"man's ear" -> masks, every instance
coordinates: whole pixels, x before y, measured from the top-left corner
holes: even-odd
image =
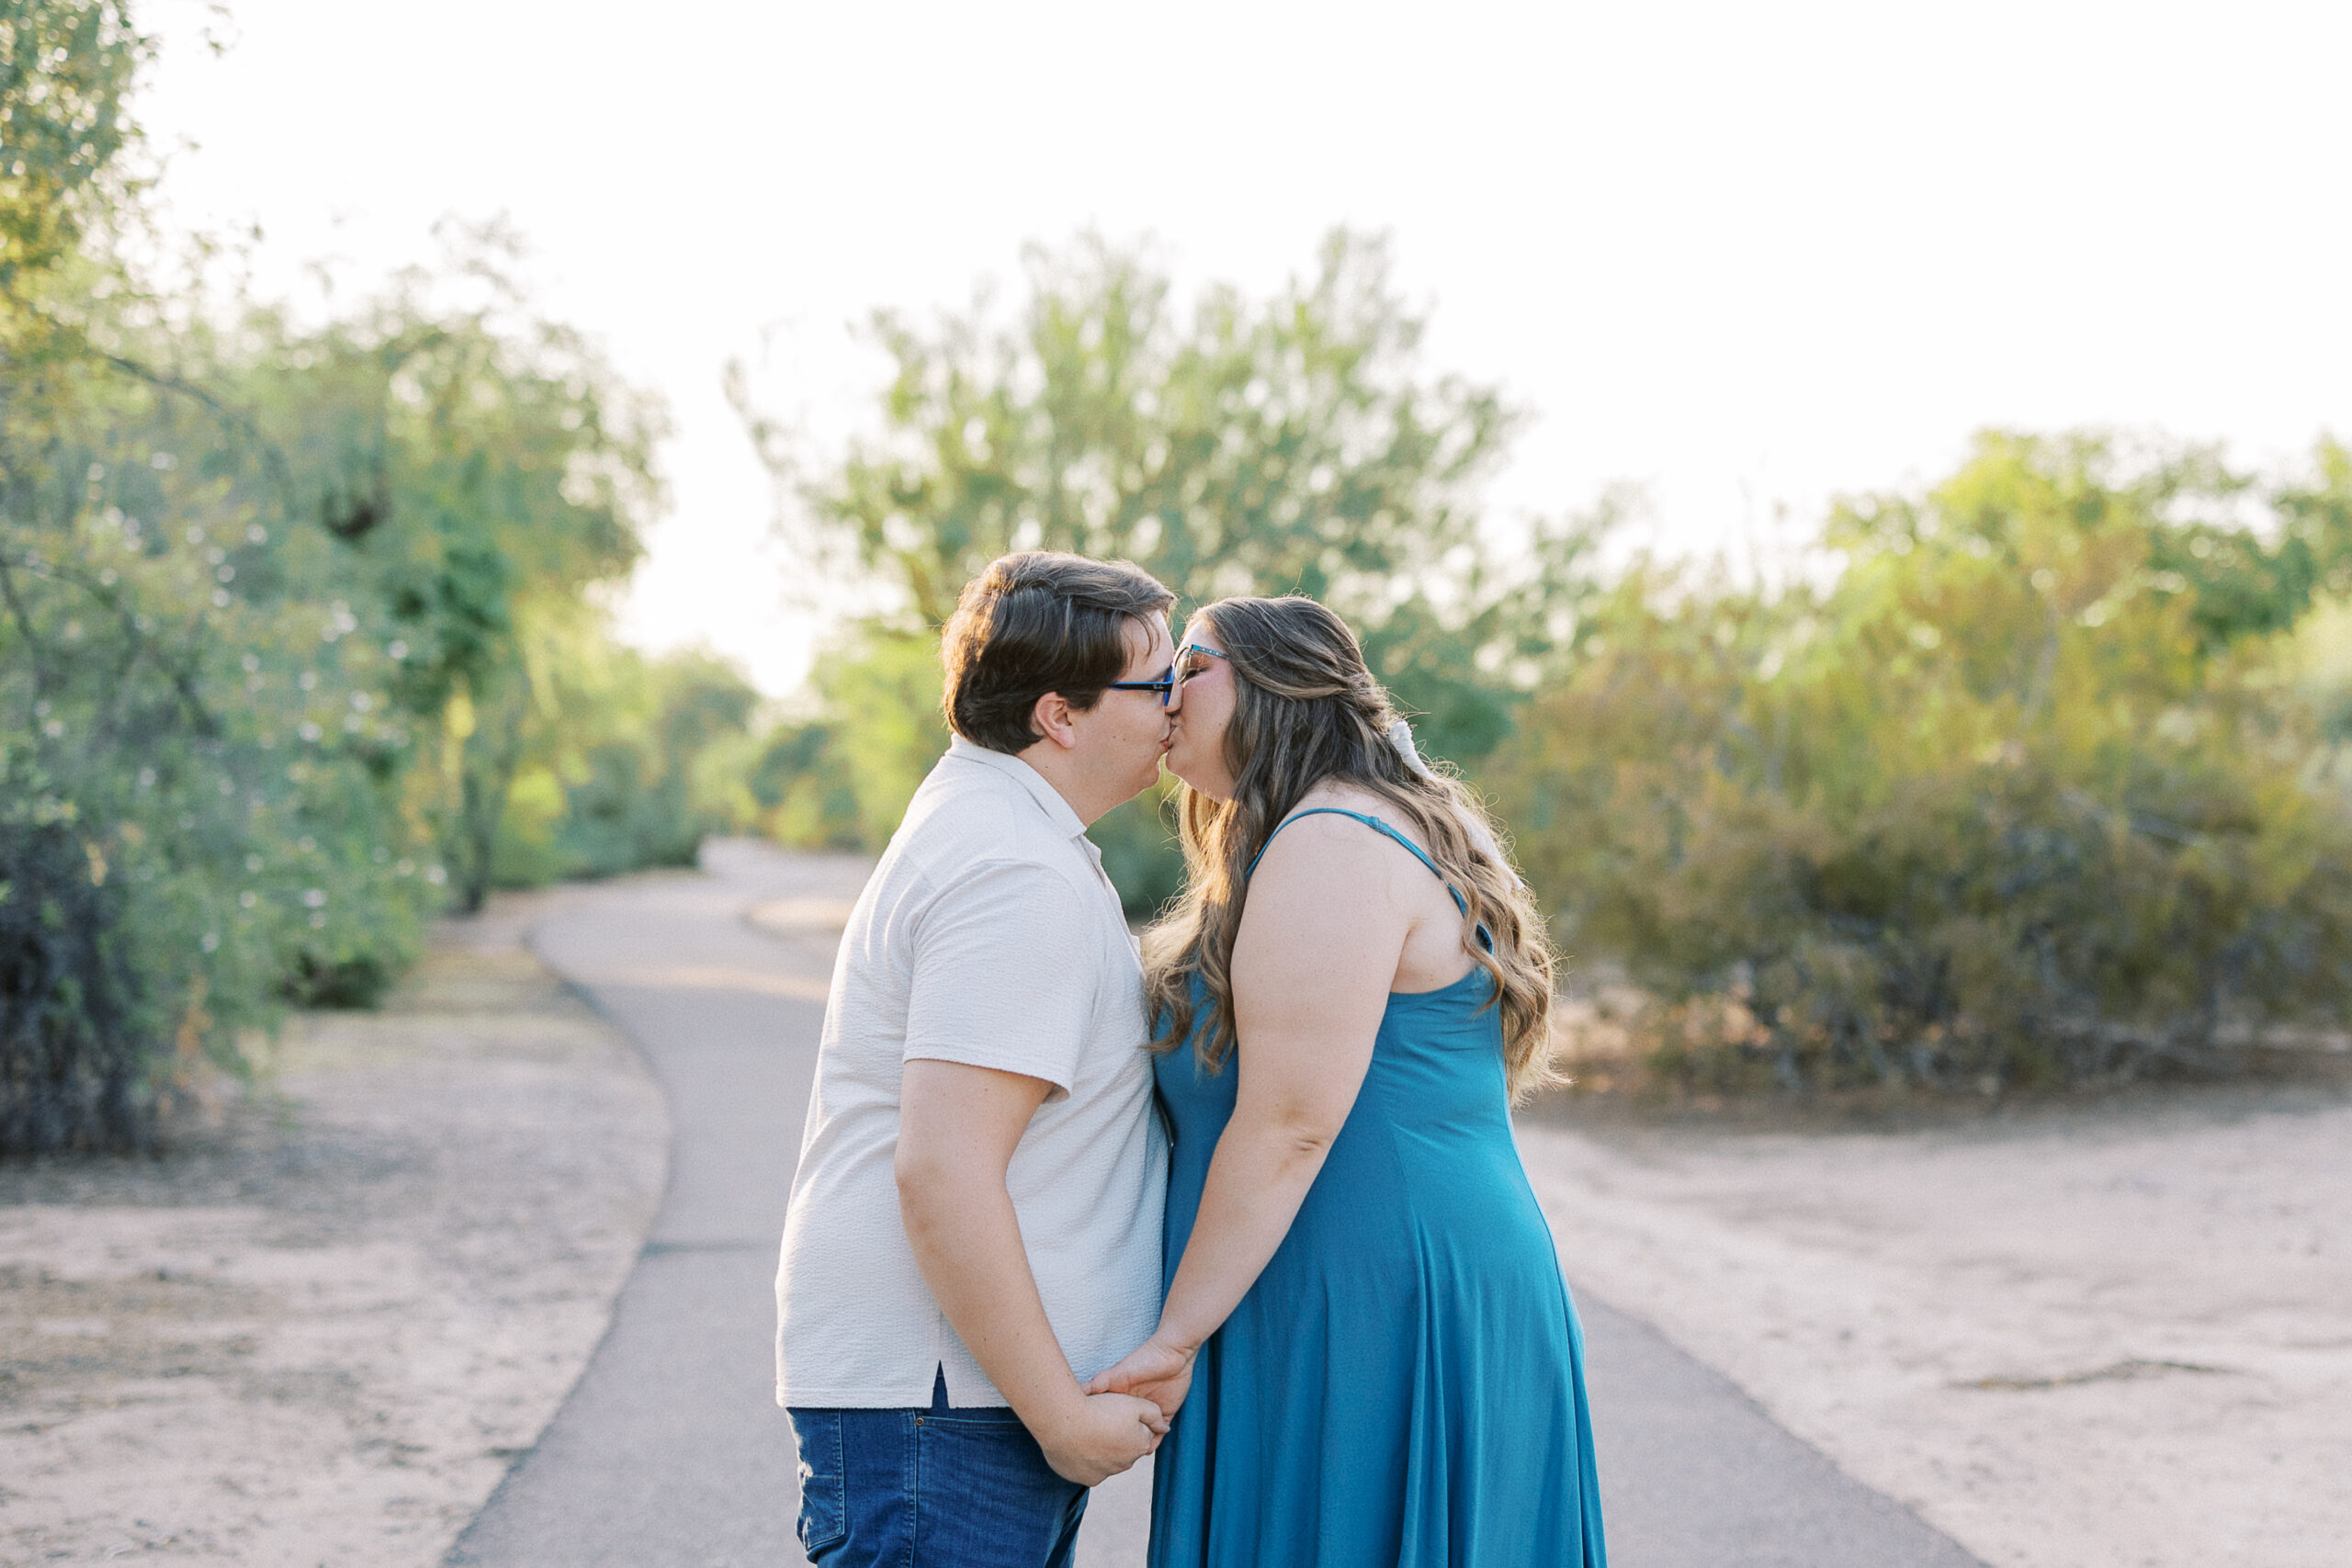
[[[1033,707],[1031,720],[1033,732],[1068,750],[1078,744],[1073,720],[1074,713],[1065,697],[1057,693],[1047,693],[1040,697]]]

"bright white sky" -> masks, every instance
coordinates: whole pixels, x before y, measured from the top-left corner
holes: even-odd
[[[767,483],[718,388],[723,362],[768,351],[764,398],[830,437],[855,425],[870,368],[847,331],[873,308],[961,305],[985,274],[1013,282],[1023,241],[1154,234],[1188,286],[1214,276],[1261,291],[1310,266],[1317,240],[1335,221],[1388,230],[1408,294],[1434,307],[1430,365],[1498,381],[1540,415],[1490,494],[1498,514],[1583,507],[1611,479],[1647,487],[1661,543],[1746,555],[1781,502],[1808,521],[1829,494],[1934,478],[1980,425],[2116,424],[2228,441],[2240,462],[2290,462],[2324,429],[2352,435],[2352,120],[2344,95],[2352,8],[2339,3],[1707,4],[909,4],[560,0],[237,0],[224,30],[197,0],[149,0],[142,14],[168,40],[141,107],[153,137],[175,155],[164,191],[185,225],[263,224],[266,279],[335,255],[360,279],[430,256],[436,217],[507,215],[532,243],[544,306],[599,337],[625,374],[667,397],[679,432],[663,455],[675,500],[622,610],[626,634],[649,646],[707,642],[779,694],[797,683],[820,626],[770,534]],[[220,59],[197,41],[208,25],[233,40]]]

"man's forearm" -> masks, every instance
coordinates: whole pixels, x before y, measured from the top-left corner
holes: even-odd
[[[1080,1399],[1076,1380],[1047,1318],[1027,1258],[1012,1201],[1001,1181],[974,1180],[935,1167],[908,1174],[899,1186],[903,1224],[925,1281],[966,1347],[1022,1420],[1041,1436]]]

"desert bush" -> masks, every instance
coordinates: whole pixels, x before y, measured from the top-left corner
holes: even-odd
[[[1839,507],[1826,539],[1847,557],[1832,585],[1770,594],[1687,571],[1637,569],[1590,619],[1578,658],[1535,703],[1484,775],[1517,829],[1519,852],[1571,948],[1619,960],[1655,1000],[1635,1028],[1668,1077],[1705,1087],[2077,1084],[2163,1070],[2222,1071],[2267,1028],[2341,1022],[2352,976],[2352,829],[2332,787],[2321,710],[2297,685],[2290,627],[2341,573],[2348,542],[2341,450],[2324,447],[2320,485],[2285,491],[2255,520],[2253,486],[2197,451],[2135,456],[2101,438],[1994,437],[1929,495],[1880,497]]]

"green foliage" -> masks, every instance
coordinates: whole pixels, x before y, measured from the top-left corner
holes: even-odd
[[[1838,508],[1828,536],[1849,559],[1834,588],[1770,598],[1724,582],[1643,567],[1589,616],[1583,655],[1539,701],[1485,775],[1518,830],[1521,858],[1573,944],[1620,956],[1660,1001],[1641,1025],[1665,1066],[1694,1082],[1804,1085],[2086,1082],[2168,1066],[2211,1071],[2266,1026],[2340,1021],[2352,969],[2352,836],[2338,801],[2314,786],[2324,760],[2315,710],[2295,692],[2278,636],[2346,565],[2341,451],[2324,448],[2320,486],[2279,493],[2274,526],[2238,523],[2253,487],[2200,452],[2130,461],[2104,439],[1986,436],[1964,468],[1928,496],[1880,496]]]
[[[500,886],[532,886],[564,878],[608,876],[648,866],[692,864],[704,836],[747,827],[758,810],[743,780],[752,761],[748,725],[759,697],[737,670],[705,654],[682,653],[653,660],[608,642],[599,623],[585,617],[534,681],[541,702],[521,730],[520,761],[493,845],[492,874]]]
[[[282,528],[274,468],[247,438],[251,428],[172,367],[207,354],[207,341],[172,342],[161,311],[104,248],[129,192],[107,161],[135,136],[119,98],[143,47],[114,6],[12,6],[0,31],[7,55],[0,93],[10,130],[0,298],[0,1150],[134,1145],[148,1136],[154,1100],[206,1055],[232,1058],[237,1032],[267,1021],[279,987],[301,976],[340,973],[356,947],[395,956],[414,933],[421,869],[394,845],[345,830],[354,807],[370,822],[386,808],[408,736],[380,704],[382,669],[365,649],[341,648],[342,619],[323,603],[299,604],[266,586],[291,564],[322,565],[317,550]]]
[[[249,361],[243,380],[268,438],[288,456],[294,502],[343,547],[353,601],[370,609],[370,635],[399,648],[395,703],[437,731],[453,791],[440,833],[461,908],[478,909],[493,879],[497,840],[512,783],[526,763],[536,716],[547,709],[556,644],[576,650],[582,637],[571,625],[587,587],[624,576],[639,556],[638,525],[659,502],[650,454],[663,423],[574,332],[530,318],[508,273],[514,243],[495,229],[461,234],[445,277],[404,274],[388,294],[318,332],[296,333],[270,310],[248,311],[239,334]],[[478,298],[464,308],[435,303],[435,287],[465,286]]]
[[[561,723],[574,668],[597,666],[606,644],[586,591],[626,571],[657,491],[649,458],[660,419],[571,333],[532,319],[503,270],[513,246],[495,231],[461,236],[456,260],[312,329],[247,303],[160,290],[122,259],[140,190],[117,166],[138,135],[120,100],[145,47],[117,6],[36,2],[0,8],[0,113],[9,132],[0,193],[0,1151],[138,1146],[153,1136],[156,1109],[206,1064],[239,1068],[243,1037],[272,1025],[281,1005],[370,1002],[416,954],[424,923],[449,897],[478,904],[509,811],[512,782],[527,764],[552,768],[558,788],[548,874],[681,858],[702,824],[688,770],[752,701],[739,680],[697,665],[639,672],[645,727]]]
[[[745,784],[763,830],[781,843],[805,848],[854,850],[865,847],[860,831],[855,787],[835,748],[835,727],[820,721],[786,725],[771,737],[745,771]]]
[[[822,466],[799,461],[791,434],[751,410],[740,372],[731,384],[808,549],[830,572],[877,586],[894,607],[820,679],[825,738],[772,793],[795,800],[785,832],[837,840],[853,815],[855,842],[877,849],[945,739],[935,722],[906,732],[919,673],[936,700],[932,643],[966,581],[998,554],[1037,547],[1137,560],[1193,604],[1234,593],[1306,592],[1334,605],[1361,630],[1376,670],[1424,718],[1427,749],[1460,761],[1485,754],[1507,733],[1530,666],[1571,623],[1589,525],[1545,529],[1517,576],[1497,573],[1472,499],[1519,420],[1497,391],[1420,368],[1421,320],[1394,292],[1383,243],[1340,231],[1326,241],[1314,275],[1257,302],[1228,287],[1209,288],[1185,314],[1171,305],[1170,281],[1144,257],[1087,238],[1064,254],[1028,253],[1029,296],[1009,322],[981,304],[924,330],[888,311],[876,315],[873,336],[896,363],[878,432]],[[1131,908],[1156,905],[1180,874],[1172,846],[1149,811],[1137,807],[1096,829]]]
[[[0,0],[0,296],[17,296],[28,279],[70,258],[86,229],[104,222],[122,194],[115,160],[137,133],[123,107],[133,76],[153,46],[131,26],[128,6],[116,0]]]
[[[941,713],[942,678],[934,639],[870,624],[819,660],[811,682],[826,716],[813,722],[784,728],[775,736],[752,773],[766,830],[781,841],[805,846],[879,849],[896,829],[916,787],[947,746],[948,733]]]
[[[1476,543],[1464,488],[1489,467],[1514,419],[1494,390],[1410,374],[1423,324],[1392,293],[1381,244],[1339,232],[1326,243],[1317,277],[1255,306],[1228,287],[1209,289],[1184,321],[1169,306],[1170,285],[1140,258],[1087,240],[1065,256],[1029,253],[1031,297],[1017,325],[994,327],[978,310],[928,333],[885,311],[874,330],[898,367],[886,399],[887,434],[854,444],[839,468],[802,487],[801,499],[858,560],[903,592],[906,630],[940,626],[969,577],[1006,550],[1040,547],[1136,559],[1200,599],[1277,588],[1306,592],[1373,619],[1385,612],[1399,583],[1439,573],[1448,554]]]

